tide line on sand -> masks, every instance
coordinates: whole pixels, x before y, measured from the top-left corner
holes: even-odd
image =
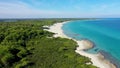
[[[73,40],[77,42],[78,46],[75,51],[75,52],[79,54],[87,57],[90,58],[94,66],[96,66],[100,68],[116,68],[116,66],[109,61],[110,60],[105,59],[103,55],[99,53],[97,54],[91,54],[84,51],[85,49],[89,49],[93,47],[93,46],[92,42],[91,42],[87,40],[81,40],[79,41],[74,39]],[[46,30],[54,33],[55,33],[54,36],[55,37],[60,37],[64,38],[73,39],[71,38],[69,37],[64,34],[62,28],[63,24],[68,23],[68,21],[60,23],[57,23],[51,26],[48,27],[50,28]]]

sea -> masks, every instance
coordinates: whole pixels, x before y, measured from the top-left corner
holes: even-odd
[[[100,53],[105,56],[105,58],[117,66],[117,68],[120,68],[120,18],[106,18],[102,19],[81,20],[71,21],[63,25],[62,29],[63,29],[64,34],[66,34],[68,36],[77,40],[84,40],[82,39],[92,41],[93,44],[94,42],[94,46],[93,48],[86,51],[86,52],[91,53],[95,53],[93,54]]]

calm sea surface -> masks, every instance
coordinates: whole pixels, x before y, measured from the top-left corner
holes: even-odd
[[[116,18],[118,19],[113,18],[115,19],[107,19],[91,20],[86,20],[72,21],[68,23],[64,24],[62,28],[65,34],[68,36],[78,40],[85,39],[87,39],[93,42],[95,46],[95,47],[87,51],[87,52],[92,53],[96,53],[101,52],[107,59],[112,60],[110,61],[118,65],[119,67],[120,65],[120,19]]]

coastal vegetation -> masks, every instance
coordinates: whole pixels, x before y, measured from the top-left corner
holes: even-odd
[[[70,19],[42,19],[40,20],[23,20],[8,22],[1,22],[0,25],[0,68],[96,68],[96,67],[92,65],[92,63],[89,58],[82,56],[76,53],[75,54],[75,50],[77,46],[76,42],[73,42],[75,41],[69,39],[63,38],[57,37],[59,38],[54,38],[53,35],[54,33],[49,32],[44,30],[45,29],[49,29],[42,26],[48,26],[53,24],[57,22],[62,22],[68,20],[72,20]]]

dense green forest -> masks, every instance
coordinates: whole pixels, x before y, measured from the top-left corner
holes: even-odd
[[[76,53],[75,54],[75,49],[77,46],[76,42],[73,42],[75,41],[64,38],[54,38],[52,37],[54,33],[49,32],[42,29],[49,29],[42,26],[47,25],[51,25],[57,22],[61,22],[70,19],[44,19],[42,20],[22,20],[11,22],[0,22],[0,68],[96,68],[96,67],[90,64],[85,64],[88,63],[92,63],[89,58],[82,56]]]

